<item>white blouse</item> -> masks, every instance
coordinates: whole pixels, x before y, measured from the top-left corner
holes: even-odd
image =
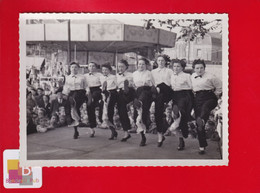
[[[163,68],[159,68],[159,67],[153,70],[152,71],[153,78],[155,82],[156,87],[159,84],[164,83],[169,86],[171,85],[171,77],[173,74],[173,70],[170,69],[165,67]]]
[[[143,86],[150,86],[154,85],[154,81],[152,75],[152,73],[150,71],[146,70],[142,71],[135,71],[133,74],[133,80],[134,84],[137,88]]]
[[[98,72],[92,72],[94,73],[89,73],[85,74],[86,79],[87,81],[88,87],[96,87],[101,86],[100,77],[101,75],[102,77],[102,74]]]
[[[107,82],[107,90],[113,90],[117,88],[117,83],[116,76],[112,74],[110,74],[106,76],[102,75],[100,77],[100,81],[102,86],[105,81]]]
[[[171,77],[171,88],[175,91],[187,90],[191,90],[192,88],[191,78],[190,74],[182,72],[178,73],[180,74],[173,74]]]
[[[116,75],[117,79],[118,88],[124,88],[124,81],[127,80],[129,81],[129,86],[133,86],[133,74],[129,72],[125,72],[121,74],[117,73],[119,74]]]
[[[219,79],[214,75],[210,73],[206,72],[201,76],[199,76],[195,73],[192,74],[191,78],[193,90],[195,92],[203,90],[210,90],[214,91],[217,95],[221,93],[222,91],[222,83],[220,79]]]
[[[85,76],[79,74],[75,75],[70,74],[72,75],[67,76],[65,80],[65,83],[63,91],[64,94],[68,94],[71,91],[80,90],[84,89],[83,90],[87,89],[87,84]]]

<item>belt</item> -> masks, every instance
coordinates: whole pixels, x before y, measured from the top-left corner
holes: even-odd
[[[194,92],[196,94],[209,93],[213,93],[213,91],[211,90],[202,90]]]

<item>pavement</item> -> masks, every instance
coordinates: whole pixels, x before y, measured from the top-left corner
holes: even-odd
[[[51,160],[86,159],[221,159],[221,155],[218,146],[218,142],[214,141],[208,140],[208,146],[206,149],[206,154],[202,155],[198,155],[198,140],[190,137],[185,140],[185,148],[182,152],[177,150],[178,142],[178,138],[175,136],[167,136],[161,148],[157,147],[157,134],[146,134],[147,140],[147,145],[143,147],[138,146],[142,137],[138,134],[131,134],[131,138],[126,142],[121,142],[120,140],[123,136],[123,130],[118,131],[118,140],[108,140],[111,134],[109,129],[96,129],[96,133],[94,138],[90,138],[90,128],[79,128],[79,133],[80,135],[78,139],[73,139],[74,129],[67,127],[53,129],[45,133],[35,133],[27,136],[27,160]]]

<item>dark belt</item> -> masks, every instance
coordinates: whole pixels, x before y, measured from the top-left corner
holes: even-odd
[[[201,91],[196,91],[195,94],[197,95],[198,94],[202,94],[213,93],[213,91],[211,90],[199,90]]]
[[[100,90],[100,86],[95,86],[97,87],[89,87],[90,91]]]

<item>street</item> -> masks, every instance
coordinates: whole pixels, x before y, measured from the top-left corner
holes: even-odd
[[[118,131],[118,140],[107,140],[110,136],[110,130],[106,129],[96,129],[96,133],[94,138],[90,138],[90,132],[89,128],[79,128],[79,139],[73,139],[74,128],[63,127],[50,130],[45,133],[35,133],[27,136],[27,160],[51,160],[86,159],[221,159],[221,155],[218,149],[218,142],[214,141],[208,140],[208,146],[206,149],[206,154],[202,155],[198,155],[198,140],[190,137],[185,140],[185,148],[182,152],[177,150],[178,142],[178,138],[174,136],[167,136],[161,148],[157,147],[157,134],[146,134],[147,140],[146,146],[142,147],[139,146],[141,135],[133,133],[131,138],[126,142],[119,141],[123,138],[123,130]]]

